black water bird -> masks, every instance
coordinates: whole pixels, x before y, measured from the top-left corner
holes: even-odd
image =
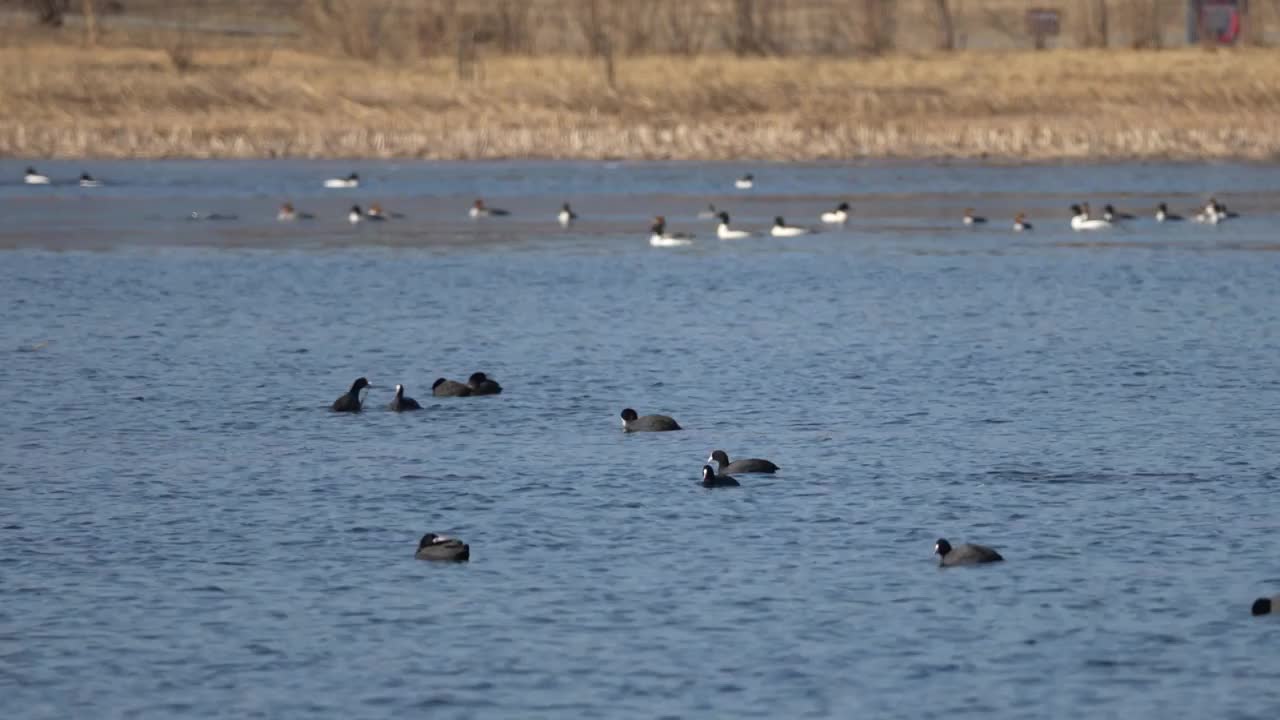
[[[331,409],[335,412],[347,412],[356,413],[361,411],[362,407],[362,403],[359,392],[371,386],[365,377],[360,377],[353,382],[348,392],[336,399],[332,405]]]
[[[467,385],[470,389],[472,395],[487,395],[500,394],[502,391],[502,386],[493,380],[488,378],[486,374],[482,372],[475,372],[469,377]]]
[[[780,468],[769,460],[755,458],[743,459],[731,462],[725,450],[714,450],[707,461],[717,463],[719,473],[730,473],[751,474],[755,473],[770,474],[777,472]]]
[[[736,479],[729,475],[723,474],[717,474],[715,470],[709,465],[705,465],[703,469],[701,485],[705,488],[732,487],[737,487],[741,485]]]
[[[975,544],[962,544],[954,547],[945,539],[939,538],[935,544],[934,552],[940,556],[940,566],[953,566],[979,564],[1002,561],[1003,557],[992,548]]]
[[[1262,597],[1255,600],[1251,608],[1252,615],[1257,616],[1273,613],[1276,608],[1280,607],[1280,595],[1270,597]]]
[[[404,386],[398,383],[395,387],[395,395],[392,401],[388,404],[388,409],[397,412],[420,410],[421,406],[415,399],[404,396]]]
[[[466,397],[473,394],[472,389],[467,385],[454,381],[443,378],[439,378],[432,384],[432,391],[434,396],[441,397]]]
[[[415,558],[420,560],[454,562],[469,561],[469,545],[458,539],[427,532],[421,539],[415,554]]]
[[[672,417],[661,415],[654,415],[638,416],[634,409],[626,408],[620,414],[623,422],[624,432],[660,432],[681,430],[680,426]]]

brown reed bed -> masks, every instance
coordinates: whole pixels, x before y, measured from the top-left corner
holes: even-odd
[[[284,49],[265,55],[238,50],[198,50],[191,65],[180,72],[163,50],[76,47],[50,43],[1,48],[0,155],[25,157],[236,158],[281,157],[477,159],[500,158],[748,159],[977,158],[1007,162],[1109,159],[1280,159],[1280,50],[1122,50],[894,55],[865,59],[697,57],[620,58],[611,89],[598,62],[575,58],[496,57],[479,62],[472,80],[459,80],[451,59],[369,62]]]

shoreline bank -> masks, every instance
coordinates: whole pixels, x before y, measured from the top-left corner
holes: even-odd
[[[985,160],[1001,164],[1040,164],[1139,161],[1239,161],[1266,162],[1280,160],[1280,136],[1253,128],[1104,130],[1090,131],[1000,126],[958,128],[954,131],[913,132],[909,129],[842,126],[826,129],[776,125],[765,128],[688,126],[660,127],[465,129],[444,132],[367,130],[298,132],[273,128],[249,134],[194,128],[63,127],[0,125],[0,156],[11,158],[90,159],[275,159],[482,160],[761,161],[773,162]]]
[[[204,51],[194,69],[179,73],[156,50],[27,46],[0,50],[0,66],[13,81],[0,88],[0,156],[42,158],[282,158],[475,160],[486,159],[847,161],[868,160],[981,160],[1009,163],[1112,161],[1280,160],[1280,72],[1280,51],[1060,51],[1049,53],[968,53],[861,60],[698,58],[635,58],[620,63],[616,90],[607,87],[598,67],[586,60],[561,58],[497,58],[485,63],[479,80],[459,84],[445,60],[390,66],[287,51],[250,62],[234,51]]]

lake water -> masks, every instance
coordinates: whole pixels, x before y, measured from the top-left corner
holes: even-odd
[[[1280,592],[1275,546],[1280,448],[1280,167],[1247,165],[1018,167],[491,163],[39,163],[58,182],[88,170],[109,183],[99,190],[21,185],[22,161],[0,162],[0,350],[9,397],[0,432],[0,716],[7,718],[333,717],[534,718],[955,717],[1263,718],[1280,709],[1280,618],[1248,616],[1253,598]],[[1214,194],[1243,216],[1217,227],[1144,221],[1087,237],[1068,230],[1065,206],[1083,199],[1145,214],[1161,199],[1183,212]],[[721,242],[695,212],[713,201],[746,228],[765,228],[777,213],[807,225],[842,198],[855,205],[848,227],[810,237]],[[778,476],[740,476],[743,488],[707,491],[697,484],[703,459],[714,449],[777,461]],[[1008,562],[940,571],[930,550],[936,537],[993,544]],[[507,388],[499,397],[433,400],[430,382],[483,369]],[[445,567],[412,558],[424,531],[454,533],[472,544],[471,563]],[[683,433],[623,435],[617,414],[624,407],[676,416]],[[646,221],[656,213],[700,239],[688,250],[650,249]],[[377,384],[362,415],[334,415],[326,407],[361,374]],[[376,201],[405,219],[350,228],[345,208]],[[401,416],[380,409],[401,382],[426,410]],[[481,194],[514,215],[474,223],[464,211]],[[367,181],[358,191],[322,191],[320,179],[357,170]],[[317,220],[279,225],[273,209],[286,198]],[[553,222],[562,199],[583,216],[569,232]],[[982,230],[958,225],[967,205],[993,218]],[[1029,235],[1007,229],[1019,209],[1038,225]],[[757,189],[735,193],[730,179],[753,169]],[[225,222],[186,222],[189,211],[238,215]]]

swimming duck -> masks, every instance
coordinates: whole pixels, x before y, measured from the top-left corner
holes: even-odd
[[[24,176],[24,183],[31,185],[46,185],[50,184],[50,180],[48,176],[39,173],[32,167],[27,167]]]
[[[441,397],[467,397],[473,394],[470,387],[461,383],[443,378],[439,378],[432,384],[432,391],[434,396]]]
[[[767,460],[755,458],[738,460],[730,463],[727,453],[722,450],[714,450],[706,461],[718,463],[718,473],[735,473],[750,474],[754,473],[773,474],[779,469],[777,465]]]
[[[332,411],[337,412],[345,412],[356,413],[361,411],[362,407],[362,403],[360,395],[361,391],[371,386],[365,377],[360,377],[353,382],[349,391],[335,400],[331,407]]]
[[[193,211],[185,218],[189,221],[228,221],[238,219],[238,215],[233,214],[211,213],[201,213],[197,211]]]
[[[940,566],[953,566],[977,564],[1002,561],[1003,557],[993,549],[985,546],[973,544],[963,544],[953,547],[945,538],[936,540],[934,551],[940,558]]]
[[[849,214],[850,207],[847,202],[842,202],[833,210],[822,213],[821,218],[822,222],[830,224],[843,224],[847,222]]]
[[[728,213],[723,211],[719,213],[720,223],[717,228],[717,236],[722,240],[740,239],[750,237],[751,233],[747,231],[733,229],[729,227],[730,218]]]
[[[398,383],[395,387],[395,395],[392,401],[388,404],[388,409],[397,412],[420,410],[421,406],[415,399],[404,396],[404,386]]]
[[[310,220],[314,218],[312,214],[297,211],[291,203],[287,202],[282,204],[277,214],[277,220],[281,222],[289,222],[297,220]]]
[[[1111,203],[1104,206],[1104,211],[1103,218],[1110,222],[1115,222],[1135,219],[1134,215],[1117,211]]]
[[[1193,218],[1196,222],[1216,224],[1230,218],[1238,217],[1238,214],[1228,210],[1225,205],[1220,203],[1215,198],[1211,198],[1201,211]]]
[[[1014,217],[1013,230],[1016,232],[1020,232],[1033,230],[1033,225],[1025,220],[1025,214],[1019,213]]]
[[[568,227],[579,217],[572,210],[569,203],[563,203],[563,204],[561,209],[557,216],[557,220],[562,227]]]
[[[390,212],[386,212],[379,203],[372,203],[366,210],[365,214],[368,219],[376,221],[384,221],[392,218],[399,219],[404,217],[400,213]]]
[[[1070,207],[1073,214],[1070,224],[1072,229],[1076,231],[1086,231],[1107,229],[1112,226],[1110,222],[1103,219],[1090,218],[1087,204],[1083,207],[1078,204],[1074,204]]]
[[[348,219],[350,224],[355,225],[361,222],[364,216],[361,207],[358,205],[353,205],[348,214]]]
[[[1180,215],[1174,214],[1169,212],[1166,203],[1162,202],[1158,204],[1154,219],[1158,222],[1178,222],[1183,221],[1184,218]]]
[[[488,378],[486,374],[482,372],[475,372],[470,375],[467,385],[471,390],[471,395],[489,395],[500,394],[502,391],[500,384],[493,380]]]
[[[808,234],[811,232],[809,229],[797,226],[788,226],[782,216],[776,216],[770,234],[775,237],[794,237]]]
[[[506,216],[510,214],[507,210],[487,207],[482,199],[476,199],[473,205],[469,212],[471,217],[475,218],[497,216]]]
[[[353,172],[345,178],[332,178],[325,180],[323,184],[325,188],[336,189],[346,189],[357,188],[359,185],[359,178],[358,174]]]
[[[704,465],[702,473],[702,486],[705,488],[730,487],[737,487],[741,485],[736,479],[729,475],[717,474],[713,468],[709,465]]]
[[[754,178],[752,174],[748,173],[735,180],[735,188],[744,190],[753,188],[754,184]]]
[[[419,560],[453,562],[469,561],[469,546],[458,539],[432,533],[427,533],[421,539],[414,557]]]
[[[707,208],[701,211],[697,215],[698,219],[703,219],[710,220],[719,218],[719,211],[714,204],[708,204]]]
[[[668,416],[660,415],[654,415],[638,416],[635,410],[627,408],[620,413],[623,423],[624,432],[657,432],[674,431],[682,429],[674,419]]]
[[[964,211],[963,220],[963,224],[970,226],[977,224],[983,224],[987,222],[986,217],[976,216],[972,208],[968,208]]]
[[[1276,608],[1280,607],[1280,595],[1270,597],[1261,597],[1254,601],[1251,610],[1251,615],[1258,616],[1273,613]]]
[[[651,227],[650,245],[654,247],[678,247],[691,245],[694,237],[692,234],[665,231],[665,218],[661,216],[656,216]]]
[[[94,188],[99,187],[102,185],[101,181],[97,180],[87,173],[83,173],[80,175],[79,184],[81,188]]]

